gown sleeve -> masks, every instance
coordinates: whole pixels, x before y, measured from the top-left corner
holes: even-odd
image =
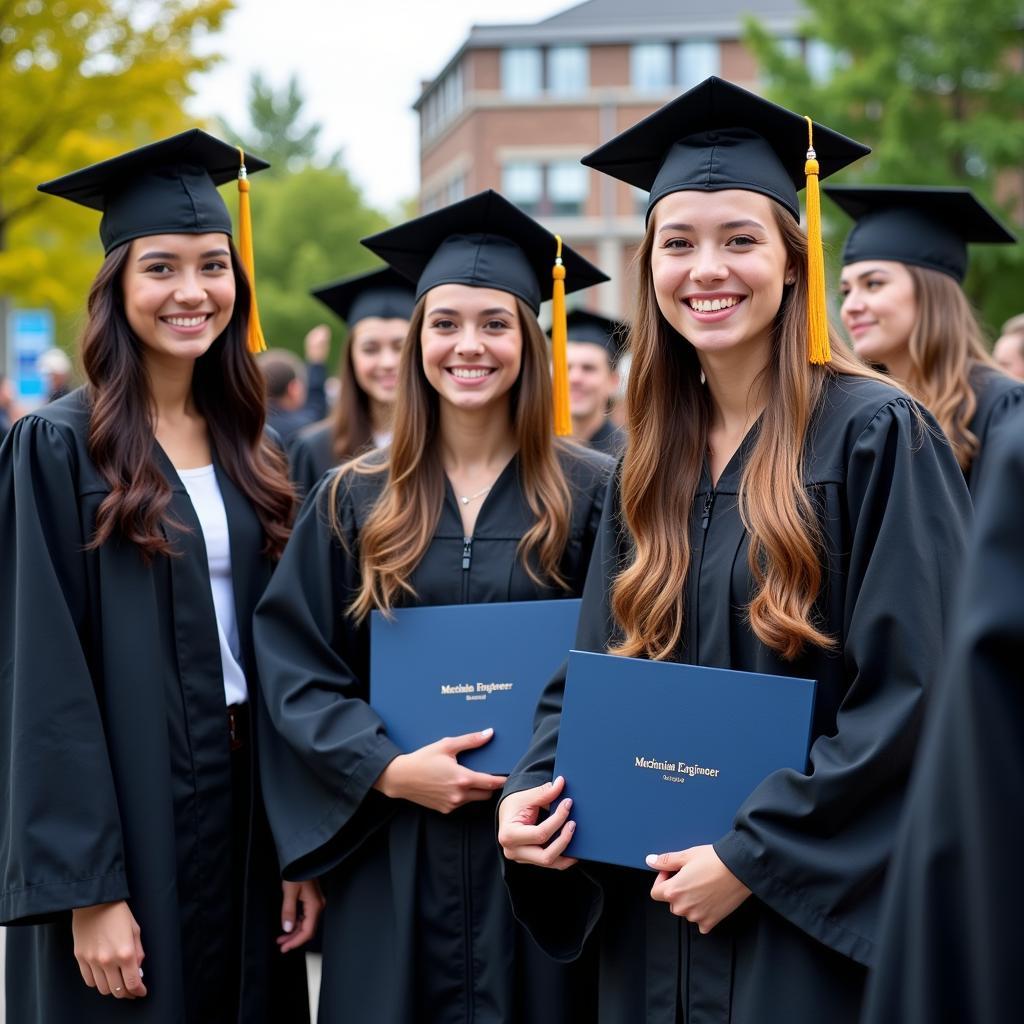
[[[978,438],[980,448],[969,469],[969,485],[972,496],[976,504],[992,475],[990,453],[1001,435],[1008,431],[1017,431],[1019,435],[1024,407],[1024,384],[1018,384],[1011,387],[1007,387],[995,401],[986,419],[983,433]]]
[[[877,963],[870,980],[864,1023],[928,1024],[934,1021],[1008,1021],[1020,1017],[1020,980],[1012,966],[1019,945],[1020,911],[1024,904],[1024,877],[1020,865],[1021,803],[1024,784],[1024,537],[1020,525],[1024,502],[1024,412],[1016,414],[1016,429],[989,446],[992,480],[979,504],[948,662],[929,712],[889,879]]]
[[[844,588],[841,652],[846,687],[832,733],[818,736],[811,748],[807,775],[787,770],[769,775],[740,808],[732,830],[714,845],[721,860],[766,905],[830,948],[865,965],[872,962],[883,877],[893,844],[922,715],[924,695],[937,676],[971,514],[966,487],[949,448],[933,438],[934,421],[922,425],[910,401],[900,398],[885,405],[860,433],[848,458],[843,515],[849,524],[839,532],[846,545],[846,579],[829,583]]]
[[[302,878],[317,876],[340,862],[389,817],[391,801],[371,788],[384,769],[401,752],[387,736],[383,722],[366,701],[367,629],[353,624],[345,610],[359,588],[355,512],[347,480],[338,489],[339,510],[347,544],[341,544],[331,531],[325,509],[333,474],[325,478],[304,505],[281,560],[255,613],[254,636],[262,693],[271,727],[261,732],[261,776],[266,807],[285,877]]]
[[[313,491],[320,477],[312,438],[308,438],[300,434],[294,440],[288,452],[290,476],[298,494],[300,500]]]
[[[562,872],[503,860],[503,870],[514,913],[548,955],[559,961],[571,961],[580,955],[603,910],[603,890],[595,872],[600,868],[578,864]],[[620,561],[618,522],[618,472],[609,481],[605,499],[598,509],[601,518],[595,525],[596,537],[584,588],[575,645],[577,650],[605,653],[612,639],[612,620],[608,598],[608,581],[616,575]],[[567,668],[565,662],[542,693],[535,715],[531,746],[510,775],[503,790],[502,798],[544,784],[552,779]]]
[[[0,452],[0,607],[0,740],[5,754],[0,759],[0,923],[35,924],[70,909],[129,898],[120,817],[101,713],[81,630],[90,617],[84,543],[72,450],[53,424],[31,414],[18,422]]]

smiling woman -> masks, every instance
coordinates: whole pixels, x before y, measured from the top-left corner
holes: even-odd
[[[925,688],[937,673],[948,606],[970,508],[965,485],[950,451],[926,427],[926,415],[902,392],[859,364],[815,315],[814,245],[799,227],[799,189],[855,160],[863,147],[815,123],[810,153],[808,120],[712,77],[585,158],[585,163],[651,192],[647,230],[635,260],[636,302],[626,411],[631,440],[610,492],[583,600],[575,647],[584,650],[817,680],[808,770],[769,774],[738,809],[730,829],[707,846],[650,852],[651,875],[571,858],[571,801],[560,799],[572,778],[552,780],[564,681],[560,673],[540,700],[533,745],[510,776],[499,809],[499,838],[509,862],[506,877],[517,917],[551,955],[569,961],[596,935],[602,960],[601,1024],[722,1020],[743,1024],[856,1024],[875,937],[884,872],[903,796]]]
[[[249,347],[251,285],[231,240],[232,224],[216,186],[264,163],[194,129],[42,186],[43,190],[104,211],[99,231],[107,254],[90,291],[81,348],[88,385],[18,422],[0,457],[0,540],[5,558],[0,599],[19,614],[0,621],[0,714],[3,870],[0,874],[0,920],[8,926],[7,997],[11,1020],[40,1023],[121,1021],[124,1001],[140,1001],[141,1018],[159,1024],[188,1020],[305,1021],[308,1013],[302,953],[287,953],[309,938],[322,901],[315,885],[282,887],[256,776],[253,738],[261,709],[252,648],[251,614],[289,533],[293,501],[281,454],[264,432],[263,387]]]
[[[438,740],[403,754],[369,701],[369,615],[397,607],[570,598],[581,592],[612,461],[554,436],[549,348],[535,316],[552,278],[557,239],[496,193],[486,192],[365,241],[413,284],[417,300],[401,356],[392,445],[359,458],[327,476],[305,505],[275,578],[257,612],[255,625],[261,677],[273,722],[289,749],[265,775],[270,819],[287,877],[322,876],[327,890],[320,1020],[371,1020],[394,1024],[417,1020],[492,1020],[518,1024],[593,1020],[596,983],[592,960],[564,968],[542,956],[510,914],[493,837],[495,798],[504,777],[469,770],[457,761],[458,753],[488,743],[493,730]],[[570,290],[602,281],[605,276],[566,246],[562,249]],[[445,635],[436,644],[457,647],[458,636]]]

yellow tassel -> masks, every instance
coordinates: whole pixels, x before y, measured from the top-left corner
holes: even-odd
[[[829,336],[820,204],[819,179],[820,168],[813,145],[813,121],[807,116],[808,130],[808,148],[805,167],[806,181],[806,207],[808,258],[807,262],[808,342],[808,357],[811,364],[824,365],[831,361]]]
[[[566,273],[561,256],[562,248],[561,236],[556,236],[557,244],[556,258],[553,268],[552,321],[551,335],[552,339],[553,369],[554,430],[557,436],[568,436],[572,434],[567,361],[567,320],[565,300],[565,279]]]
[[[238,179],[239,201],[238,249],[249,280],[251,292],[251,302],[247,341],[249,351],[254,355],[267,349],[260,322],[256,298],[254,254],[251,209],[249,196],[250,186],[244,161],[244,151],[239,147],[240,165]]]

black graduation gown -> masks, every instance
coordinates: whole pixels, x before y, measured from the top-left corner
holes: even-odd
[[[354,625],[344,611],[359,586],[359,532],[382,484],[380,477],[351,477],[338,496],[347,549],[330,534],[323,509],[330,475],[306,502],[287,549],[256,614],[255,633],[264,694],[282,744],[263,765],[268,812],[286,877],[322,876],[327,901],[323,929],[324,962],[319,1021],[385,1024],[539,1024],[594,1019],[587,1006],[595,987],[592,962],[571,970],[546,958],[514,922],[503,885],[493,827],[495,800],[475,803],[446,816],[381,794],[371,787],[398,751],[368,703],[368,627]],[[462,522],[450,486],[433,540],[411,578],[420,605],[518,601],[580,596],[613,462],[604,456],[576,447],[562,456],[573,498],[571,536],[561,565],[570,591],[532,582],[516,554],[519,541],[534,520],[520,487],[517,458],[503,472],[480,508],[466,570]]]
[[[893,840],[918,729],[922,694],[939,667],[948,598],[957,576],[971,509],[966,486],[949,447],[918,426],[912,402],[887,384],[841,376],[828,384],[805,451],[805,482],[819,517],[825,548],[826,581],[818,604],[823,627],[839,641],[835,653],[813,649],[789,663],[758,641],[744,617],[754,586],[747,563],[749,542],[737,509],[737,486],[758,427],[749,434],[712,491],[706,470],[689,519],[694,562],[686,584],[684,644],[678,660],[702,665],[818,679],[809,775],[784,770],[767,777],[738,811],[732,830],[714,844],[720,859],[754,894],[706,937],[648,896],[655,874],[589,863],[558,872],[506,862],[506,877],[517,916],[551,955],[570,960],[597,921],[601,921],[601,1024],[726,1024],[853,1024],[858,1016],[867,964],[872,961],[882,880]],[[609,581],[628,557],[628,541],[619,519],[618,479],[611,487],[586,587],[576,647],[603,653],[610,643]],[[565,674],[552,681],[539,706],[533,745],[507,782],[506,794],[542,784],[551,778]]]
[[[977,501],[982,488],[992,474],[989,468],[988,450],[997,435],[1006,428],[1020,430],[1020,411],[1024,406],[1024,384],[995,369],[985,366],[979,366],[971,373],[971,386],[976,398],[977,406],[968,428],[977,437],[980,447],[968,470],[967,479],[972,498]]]
[[[333,420],[313,425],[303,430],[295,437],[288,451],[291,478],[300,496],[304,496],[312,491],[323,475],[337,463],[333,450]]]
[[[7,930],[7,1013],[17,1024],[122,1021],[168,1024],[231,1021],[239,992],[227,980],[239,951],[228,939],[241,925],[231,913],[231,766],[216,622],[201,528],[186,491],[160,448],[156,451],[174,491],[169,512],[193,532],[174,536],[183,556],[157,559],[147,568],[134,546],[115,537],[97,550],[84,550],[107,487],[87,455],[88,407],[82,390],[20,420],[0,453],[0,591],[4,613],[0,623],[0,796],[0,923],[19,926]],[[280,882],[272,841],[258,794],[254,796],[244,914],[242,1005],[238,1019],[247,1023],[308,1020],[303,957],[282,958],[273,942],[280,929]],[[147,997],[130,1003],[101,996],[83,983],[73,954],[70,908],[126,899],[141,929]],[[240,643],[253,706],[258,708],[251,630],[251,613],[270,575],[260,524],[244,496],[218,467],[217,474],[227,512]]]
[[[590,447],[618,459],[624,452],[626,444],[626,435],[625,431],[606,418],[598,430],[587,442]]]
[[[1021,870],[1021,823],[1024,818],[1024,532],[1020,529],[1024,497],[1024,406],[1008,422],[1016,432],[1005,431],[986,449],[991,477],[979,503],[950,648],[950,656],[929,711],[889,878],[877,959],[869,985],[864,1024],[931,1024],[942,1021],[988,1024],[1021,1018],[1020,977],[1015,965],[1020,947],[1020,922],[1024,899],[1024,875]]]

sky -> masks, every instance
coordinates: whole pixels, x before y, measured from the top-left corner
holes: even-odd
[[[209,39],[209,47],[226,58],[215,70],[194,80],[198,94],[189,103],[190,112],[199,117],[224,116],[237,131],[244,131],[249,75],[258,68],[275,87],[286,83],[292,72],[298,75],[310,119],[322,123],[321,143],[326,154],[342,147],[345,163],[371,204],[390,213],[418,190],[418,120],[411,106],[419,94],[420,83],[437,75],[465,39],[472,24],[534,22],[575,5],[576,0],[359,0],[236,0],[236,9],[228,18],[225,30]]]

